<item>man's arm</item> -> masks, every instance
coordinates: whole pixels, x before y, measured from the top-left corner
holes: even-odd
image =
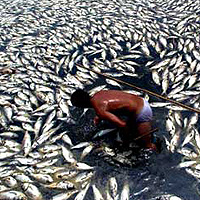
[[[103,119],[107,120],[113,123],[119,127],[125,127],[126,126],[126,122],[122,120],[118,117],[115,115],[111,113],[106,111],[107,112],[101,113],[101,114],[100,118]]]

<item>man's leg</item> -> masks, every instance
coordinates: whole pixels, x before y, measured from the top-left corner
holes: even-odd
[[[138,123],[137,126],[137,132],[138,136],[141,136],[148,133],[152,130],[152,127],[151,122],[140,122],[142,123]],[[152,143],[151,142],[151,134],[146,136],[145,136],[137,141],[139,142],[139,143],[146,148],[151,148],[156,150],[156,145]]]
[[[136,137],[137,133],[137,124],[135,122],[135,116],[131,117],[133,116],[129,117],[126,121],[127,123],[126,127],[120,128],[120,136],[123,141],[123,145],[127,147],[128,147],[131,142],[133,142],[133,138]]]
[[[124,144],[127,145],[130,143],[130,127],[127,126],[127,127],[120,128],[120,133],[119,131],[120,135],[120,136]]]

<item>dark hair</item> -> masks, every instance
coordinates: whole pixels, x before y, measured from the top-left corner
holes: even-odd
[[[71,98],[71,102],[73,106],[75,106],[83,108],[87,108],[91,107],[90,97],[88,93],[85,91],[81,89],[76,90],[72,95]]]

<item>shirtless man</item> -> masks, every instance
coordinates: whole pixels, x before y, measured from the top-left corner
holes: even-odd
[[[149,103],[139,96],[121,91],[115,90],[102,90],[96,93],[91,97],[90,97],[88,93],[80,89],[78,89],[72,94],[71,99],[72,105],[83,108],[94,108],[96,115],[94,119],[94,123],[97,124],[102,120],[106,120],[114,124],[118,127],[120,127],[123,133],[123,137],[126,141],[130,142],[133,138],[147,133],[151,131],[152,111],[149,105]],[[151,136],[149,135],[141,139],[143,147],[152,149],[156,149],[155,144],[151,143]],[[123,120],[119,117],[118,113],[123,113],[127,116],[127,120]]]

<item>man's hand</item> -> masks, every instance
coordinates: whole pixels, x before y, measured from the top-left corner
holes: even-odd
[[[126,121],[121,120],[121,125],[119,126],[123,128],[127,127],[127,125]]]
[[[102,120],[97,116],[95,116],[94,120],[94,124],[97,125],[98,125],[98,123]]]

